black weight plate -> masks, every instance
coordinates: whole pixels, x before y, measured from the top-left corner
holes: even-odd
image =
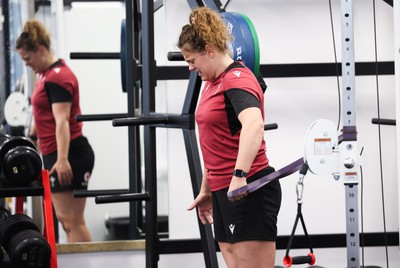
[[[3,144],[4,141],[10,138],[10,136],[6,134],[0,133],[0,145]]]
[[[10,211],[5,208],[2,206],[0,206],[0,226],[1,226],[3,222],[4,222],[6,218],[10,217],[11,215]]]
[[[29,229],[39,231],[39,229],[30,217],[24,214],[14,214],[4,220],[3,224],[0,227],[0,243],[7,251],[7,246],[10,240],[14,235],[22,230]]]
[[[127,56],[126,47],[126,21],[124,18],[121,22],[120,42],[120,60],[121,76],[121,80],[122,88],[123,92],[127,92],[126,83],[127,82],[126,75],[126,54]]]
[[[32,267],[48,267],[51,255],[51,249],[49,243],[44,238],[38,231],[27,229],[29,230],[23,230],[10,239],[10,243],[8,248],[8,252],[11,262],[17,267],[25,268]]]
[[[28,139],[24,137],[20,136],[12,136],[14,137],[10,137],[2,142],[0,146],[0,159],[2,159],[7,152],[13,148],[17,147],[18,146],[27,146],[32,148],[36,150],[36,149],[33,143]]]
[[[18,146],[8,151],[5,155],[2,162],[3,171],[5,176],[7,180],[14,184],[22,185],[26,185],[30,183],[38,178],[41,172],[42,168],[42,161],[40,156],[37,151],[29,147],[25,146]]]
[[[3,267],[4,255],[3,249],[0,245],[0,267]]]

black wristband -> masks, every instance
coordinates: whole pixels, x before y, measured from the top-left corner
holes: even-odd
[[[248,173],[243,171],[244,170],[239,169],[235,169],[233,172],[233,176],[240,177],[246,177]]]

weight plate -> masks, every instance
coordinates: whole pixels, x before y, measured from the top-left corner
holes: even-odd
[[[29,229],[39,231],[38,227],[36,225],[30,217],[24,214],[14,214],[4,220],[4,221],[0,227],[0,243],[7,251],[7,245],[8,245],[11,238],[16,234],[22,230],[27,229]]]
[[[32,182],[38,178],[41,172],[42,168],[42,163],[41,158],[37,152],[33,149],[27,146],[19,146],[12,149],[6,153],[2,162],[4,175],[7,180],[14,184],[22,185],[26,185]]]
[[[120,43],[120,62],[121,74],[121,78],[122,88],[123,92],[127,92],[126,85],[126,22],[124,18],[121,23]]]
[[[230,12],[224,12],[220,14],[227,24],[228,31],[233,37],[230,50],[234,60],[241,61],[251,70],[254,71],[259,68],[255,64],[255,47],[253,35],[252,31],[244,17],[240,13]]]
[[[260,50],[258,36],[254,26],[249,17],[243,14],[240,15],[244,18],[245,22],[246,20],[247,25],[251,32],[253,42],[254,54],[254,63],[253,72],[256,76],[259,74],[260,62]]]
[[[15,266],[15,267],[26,268],[36,267],[38,268],[43,267],[47,267],[50,261],[51,253],[51,249],[48,242],[44,238],[38,231],[28,229],[21,231],[13,237],[10,241],[8,252],[10,259]]]
[[[33,143],[28,139],[24,137],[20,136],[10,136],[6,137],[0,136],[0,142],[1,140],[0,147],[0,161],[2,160],[7,152],[12,149],[19,146],[27,146],[32,148],[36,150],[36,149]]]
[[[30,111],[29,102],[25,95],[21,92],[15,91],[8,96],[4,105],[4,115],[7,122],[10,126],[26,126],[30,117]]]

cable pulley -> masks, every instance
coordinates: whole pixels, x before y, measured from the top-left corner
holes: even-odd
[[[303,201],[303,193],[304,187],[303,180],[304,182],[304,177],[308,170],[308,164],[304,163],[300,169],[300,175],[298,184],[296,186],[297,200],[298,206],[297,213],[294,225],[290,236],[285,255],[283,259],[283,263],[286,267],[290,267],[294,264],[304,264],[308,263],[309,265],[313,265],[316,260],[312,247],[310,238],[307,231],[301,210]],[[310,251],[307,255],[301,256],[295,256],[293,257],[289,255],[290,250],[294,239],[296,228],[299,220],[300,220],[303,228],[304,233],[306,237]]]

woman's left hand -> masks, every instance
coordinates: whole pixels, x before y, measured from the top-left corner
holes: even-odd
[[[240,177],[242,178],[236,177],[234,176],[231,181],[228,191],[229,192],[233,191],[247,185],[247,181],[245,177]],[[246,191],[228,199],[231,201],[236,201],[241,199],[246,196],[247,196],[248,192]]]

